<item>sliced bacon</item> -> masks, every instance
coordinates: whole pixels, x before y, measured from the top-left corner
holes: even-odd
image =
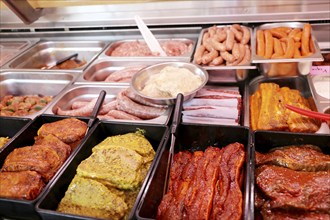
[[[183,115],[199,117],[219,118],[226,118],[238,120],[239,114],[239,110],[235,108],[225,107],[219,107],[219,106],[212,109],[202,109],[190,110],[186,110],[182,111],[182,113]]]
[[[231,99],[223,98],[225,99],[217,99],[199,98],[194,98],[183,104],[183,108],[185,108],[187,106],[221,106],[236,107],[240,104],[239,103],[238,99],[235,98]]]
[[[239,125],[238,121],[234,119],[218,118],[200,117],[189,116],[183,115],[182,118],[182,122],[187,123],[199,123],[208,124],[225,125]]]
[[[235,87],[232,89],[233,88],[227,89],[207,88],[203,88],[196,93],[195,97],[198,98],[204,97],[221,98],[241,98],[241,96],[238,90],[239,89]]]

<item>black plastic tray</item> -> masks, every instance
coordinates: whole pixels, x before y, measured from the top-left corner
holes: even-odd
[[[184,150],[189,150],[193,151],[198,150],[204,150],[209,146],[223,147],[231,143],[238,142],[244,144],[246,151],[246,159],[245,168],[249,167],[250,149],[249,141],[250,137],[248,128],[240,126],[228,126],[185,124],[180,124],[179,127],[178,134],[175,145],[175,153]],[[165,146],[166,146],[160,153],[158,160],[147,184],[136,211],[136,219],[155,219],[157,214],[157,210],[164,194],[166,185],[167,185],[166,172],[169,165],[168,161],[170,144],[170,140]],[[249,200],[250,176],[247,168],[245,174],[243,188],[243,196],[244,202],[243,207],[244,219],[249,219]]]
[[[106,138],[110,136],[132,132],[135,132],[137,128],[142,129],[146,131],[145,136],[150,142],[156,152],[156,155],[147,174],[146,178],[137,197],[135,204],[129,214],[129,219],[133,219],[136,208],[151,172],[157,159],[159,154],[167,140],[169,131],[167,126],[163,125],[133,124],[123,123],[99,122],[90,130],[91,134],[88,138],[86,138],[80,149],[76,154],[73,159],[67,166],[58,176],[53,186],[49,188],[44,195],[36,205],[36,209],[43,219],[51,220],[80,219],[96,219],[89,217],[58,212],[56,210],[68,187],[76,173],[76,169],[80,162],[90,156],[92,152],[92,148]]]
[[[325,154],[330,154],[330,134],[326,135],[322,134],[315,134],[293,133],[282,132],[262,131],[257,131],[253,133],[252,138],[253,142],[251,154],[251,188],[250,205],[251,215],[254,219],[258,213],[255,212],[254,201],[255,197],[255,151],[262,152],[260,153],[265,153],[272,149],[272,148],[284,146],[295,145],[311,144],[320,147]]]
[[[47,188],[51,185],[55,178],[55,177],[70,159],[75,152],[81,147],[77,145],[77,147],[71,154],[66,161],[59,170],[54,176],[46,185],[43,191],[33,200],[27,200],[13,199],[0,197],[0,216],[17,219],[40,219],[40,217],[35,210],[35,205],[37,201],[41,198],[42,194],[46,192]],[[35,141],[34,142],[34,137],[37,136],[37,131],[43,124],[57,121],[68,117],[64,116],[44,115],[40,115],[33,120],[29,122],[6,147],[1,151],[0,156],[0,166],[1,168],[6,158],[14,149],[26,146],[33,145]],[[88,118],[76,117],[79,119],[87,123]]]
[[[7,144],[8,146],[13,139],[14,139],[16,134],[18,134],[19,131],[31,121],[31,119],[25,118],[7,117],[0,117],[0,137],[9,137],[11,140],[2,148],[0,148],[0,152],[4,149]]]

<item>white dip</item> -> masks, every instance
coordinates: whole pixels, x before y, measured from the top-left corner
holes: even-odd
[[[189,93],[196,89],[201,85],[203,81],[201,77],[193,73],[189,70],[185,68],[181,68],[169,66],[164,68],[157,74],[151,76],[146,83],[144,88],[141,91],[141,93],[147,96],[155,98],[175,98],[180,92],[184,95]]]
[[[325,76],[319,75],[315,77],[314,76],[313,83],[314,87],[318,95],[319,95],[327,99],[330,99],[330,76]]]

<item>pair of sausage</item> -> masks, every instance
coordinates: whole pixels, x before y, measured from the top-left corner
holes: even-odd
[[[236,24],[228,26],[222,27],[213,26],[209,28],[203,35],[201,44],[196,50],[194,55],[194,59],[195,63],[200,64],[211,66],[227,65],[229,66],[249,64],[251,57],[251,53],[250,48],[248,44],[250,40],[250,31],[247,27]]]
[[[259,29],[256,36],[257,40],[257,45],[256,49],[257,55],[266,58],[264,59],[283,58],[299,58],[308,56],[312,55],[315,51],[314,45],[311,39],[311,24],[304,24],[303,29],[299,28],[281,27],[274,28],[263,30]]]

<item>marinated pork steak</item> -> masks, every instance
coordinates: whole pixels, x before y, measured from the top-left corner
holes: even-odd
[[[283,210],[274,210],[262,209],[261,213],[264,220],[311,220],[330,220],[330,216],[329,214],[321,213],[308,212],[304,211],[299,211],[291,212]]]
[[[264,154],[256,152],[256,166],[267,164],[271,164],[275,165],[289,168],[293,170],[310,171],[323,171],[330,170],[330,155],[323,154],[320,148],[316,146],[312,145],[306,145],[296,146],[288,146],[276,148],[271,151],[271,152]]]
[[[267,203],[267,207],[271,209],[281,208],[282,209],[291,209],[322,212],[330,214],[330,186],[329,182],[330,178],[330,171],[309,172],[301,171],[296,171],[286,168],[270,165],[264,165],[256,169],[256,183],[261,191],[270,199]]]
[[[42,179],[41,175],[34,171],[21,171],[17,172],[0,172],[0,197],[4,197],[22,199],[32,200],[36,198],[44,188],[45,185]]]

